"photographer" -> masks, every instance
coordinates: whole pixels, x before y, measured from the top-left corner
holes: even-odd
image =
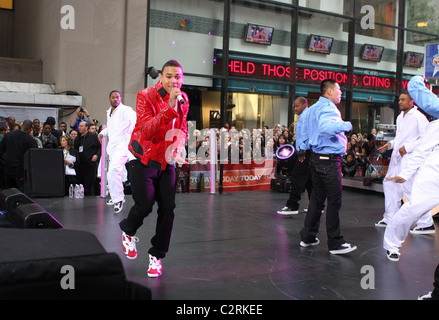
[[[79,124],[81,121],[85,121],[90,124],[94,123],[93,122],[87,110],[81,107],[78,107],[75,112],[75,116],[71,121],[70,125],[71,129],[76,130],[78,130]]]

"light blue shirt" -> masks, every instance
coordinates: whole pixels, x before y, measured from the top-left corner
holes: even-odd
[[[347,138],[344,132],[348,132],[352,130],[352,124],[348,121],[343,121],[340,111],[332,101],[324,97],[320,97],[317,103],[310,107],[306,115],[304,133],[307,146],[306,149],[316,153],[333,154],[343,155],[346,151],[347,145]]]
[[[414,76],[410,81],[408,85],[408,91],[411,97],[420,108],[425,112],[434,117],[439,118],[439,100],[435,94],[433,93],[425,86],[423,77],[419,76]]]
[[[295,134],[296,144],[295,142],[296,150],[298,151],[303,150],[307,150],[307,138],[305,130],[306,124],[305,125],[306,119],[306,115],[308,111],[309,108],[307,106],[302,112],[299,116],[298,121],[296,125]]]

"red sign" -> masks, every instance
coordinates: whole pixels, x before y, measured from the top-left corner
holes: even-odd
[[[256,163],[246,164],[241,163],[237,164],[225,164],[223,171],[223,191],[238,191],[261,190],[270,190],[270,185],[271,181],[274,177],[274,172],[275,160],[269,160],[269,163],[257,164]],[[184,176],[188,179],[190,192],[210,192],[210,165],[208,164],[203,165],[198,162],[190,166],[190,176],[186,177],[189,170],[188,165],[183,165],[178,172],[180,172],[179,176]],[[219,187],[216,184],[216,189]]]
[[[229,76],[240,76],[264,79],[287,80],[294,75],[290,66],[279,64],[275,64],[255,62],[234,59],[229,62]],[[325,70],[317,68],[309,68],[297,67],[295,74],[296,78],[299,82],[314,83],[319,83],[326,79],[334,79],[342,86],[346,86],[349,80],[347,72]],[[377,72],[369,71],[368,74],[354,74],[353,79],[353,85],[360,88],[367,89],[393,91],[396,89],[396,79],[394,78],[379,76]],[[402,80],[403,90],[407,90],[408,80]],[[221,67],[221,59],[217,59],[218,71]]]
[[[270,185],[271,181],[274,177],[274,159],[273,161],[273,165],[267,168],[263,165],[249,164],[229,164],[224,166],[223,179],[223,187],[225,191],[235,191],[258,190],[270,190]]]

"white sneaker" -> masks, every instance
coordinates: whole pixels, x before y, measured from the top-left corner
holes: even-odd
[[[392,261],[396,261],[395,262],[399,261],[399,259],[400,253],[398,252],[393,252],[387,251],[386,254],[388,259]]]
[[[282,209],[277,211],[278,214],[287,215],[295,215],[299,213],[299,211],[297,210],[293,210],[287,206],[284,206]]]
[[[139,240],[138,238],[133,236],[128,236],[124,231],[122,234],[122,243],[124,251],[125,254],[128,259],[132,260],[137,258],[137,253],[136,244]]]
[[[110,200],[107,200],[106,204],[110,206],[110,205],[114,205],[114,203],[112,199],[108,199]]]
[[[161,260],[155,257],[156,256],[149,255],[149,267],[147,273],[148,277],[153,278],[154,278],[158,277],[162,275],[162,267]]]
[[[320,242],[320,241],[317,237],[314,242],[306,243],[302,241],[300,242],[300,246],[303,247],[317,246]]]
[[[353,251],[357,249],[357,247],[347,243],[344,243],[335,249],[328,251],[332,254],[345,254]]]
[[[418,300],[432,300],[432,292],[430,291],[429,293],[419,296],[418,295]]]
[[[120,201],[116,203],[115,203],[113,208],[115,213],[117,213],[121,212],[123,208],[123,203],[126,201]]]
[[[410,230],[410,233],[413,234],[435,234],[436,230],[435,231],[435,226],[434,224],[432,225],[424,228],[416,227]]]
[[[378,227],[385,227],[383,228],[387,227],[387,223],[383,220],[385,219],[381,220],[375,223],[375,226]]]

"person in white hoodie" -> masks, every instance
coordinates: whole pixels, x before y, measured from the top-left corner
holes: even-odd
[[[125,201],[124,192],[124,187],[123,183],[127,176],[125,166],[126,162],[134,159],[134,157],[128,148],[132,132],[136,123],[136,112],[129,106],[124,105],[122,102],[120,91],[113,90],[109,95],[109,99],[111,106],[107,111],[107,125],[105,129],[101,131],[99,138],[108,137],[108,144],[106,150],[109,157],[109,166],[107,175],[108,187],[110,198],[107,202],[108,205],[113,205],[115,214],[121,212]]]
[[[405,203],[401,207],[388,223],[384,236],[383,246],[387,253],[388,259],[392,261],[398,261],[400,254],[399,250],[413,225],[418,222],[421,217],[426,220],[427,227],[423,228],[431,230],[435,232],[434,222],[430,211],[439,204],[439,119],[429,123],[425,131],[422,135],[418,147],[414,150],[405,167],[393,177],[389,176],[385,179],[398,183],[404,183],[413,178],[413,182],[410,199]],[[409,83],[409,91],[417,105],[430,115],[437,117],[439,116],[439,99],[425,87],[421,77],[414,77]]]

